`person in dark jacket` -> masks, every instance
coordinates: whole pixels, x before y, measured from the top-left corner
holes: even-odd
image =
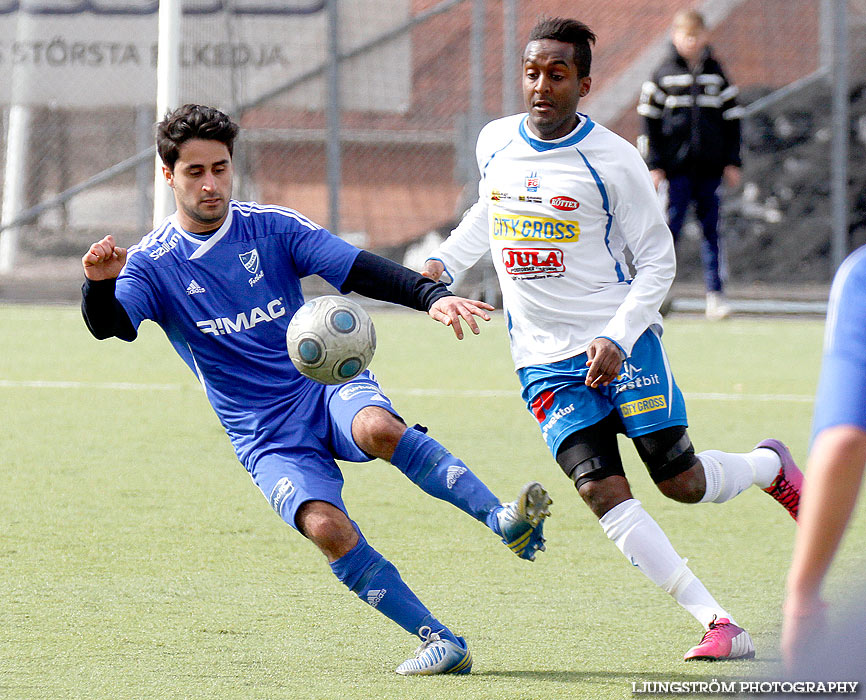
[[[740,117],[743,109],[737,103],[738,88],[730,84],[708,43],[708,35],[702,15],[694,10],[678,12],[673,21],[671,52],[643,86],[637,112],[643,117],[642,150],[657,189],[664,180],[668,181],[668,222],[675,240],[679,237],[689,206],[693,201],[703,234],[702,257],[707,294],[706,317],[716,320],[727,317],[732,312],[724,297],[724,265],[719,228],[719,187],[723,178],[728,187],[738,187],[740,180]]]

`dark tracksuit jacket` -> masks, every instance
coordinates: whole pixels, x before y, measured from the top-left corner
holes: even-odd
[[[730,84],[721,66],[707,46],[693,71],[671,45],[671,52],[642,88],[638,111],[643,118],[643,130],[645,138],[643,153],[650,169],[663,169],[669,178],[678,175],[690,175],[702,177],[718,177],[727,165],[740,166],[740,118],[742,111],[737,102],[738,89]]]

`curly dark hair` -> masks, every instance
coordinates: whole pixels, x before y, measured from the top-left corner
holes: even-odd
[[[157,124],[157,150],[164,165],[173,171],[179,156],[180,146],[189,139],[195,138],[219,141],[226,145],[230,155],[233,155],[233,144],[241,128],[225,114],[215,108],[196,104],[188,104],[166,114],[164,119]]]
[[[581,22],[573,19],[557,17],[542,17],[531,31],[529,37],[529,42],[548,39],[572,44],[574,48],[574,62],[578,69],[578,77],[586,77],[590,74],[592,54],[591,45],[596,43],[596,35],[588,26]]]

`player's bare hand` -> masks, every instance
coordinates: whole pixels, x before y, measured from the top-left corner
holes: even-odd
[[[476,336],[480,331],[475,319],[476,316],[486,321],[490,321],[490,316],[487,312],[495,309],[491,305],[481,301],[454,296],[447,296],[439,299],[432,305],[428,312],[431,317],[447,326],[451,326],[458,340],[462,340],[464,335],[461,323],[461,317],[466,323]]]
[[[117,278],[126,262],[128,249],[116,246],[112,236],[108,235],[92,245],[88,251],[82,258],[85,276],[89,279],[95,281]]]
[[[438,260],[430,259],[426,261],[421,273],[422,275],[435,281],[439,281],[445,269],[444,264]]]
[[[595,338],[587,349],[588,360],[586,364],[589,369],[584,383],[591,388],[608,385],[619,375],[623,359],[622,353],[616,344],[606,338]]]

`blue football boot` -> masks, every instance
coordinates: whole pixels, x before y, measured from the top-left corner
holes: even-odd
[[[537,551],[545,551],[543,532],[544,519],[550,515],[552,500],[542,485],[537,482],[530,482],[524,486],[516,500],[503,505],[496,515],[496,526],[503,542],[519,557],[533,562]]]

